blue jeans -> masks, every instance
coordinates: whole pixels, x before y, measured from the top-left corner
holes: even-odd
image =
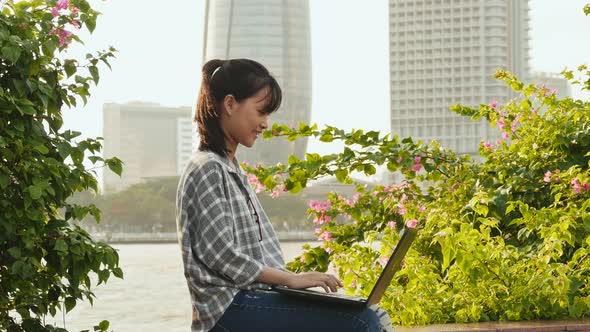
[[[252,331],[263,332],[267,331],[278,332],[288,332],[292,331],[301,332],[325,331],[352,332],[372,332],[393,331],[390,319],[386,312],[378,306],[359,308],[343,305],[322,303],[285,295],[276,292],[263,290],[243,290],[238,293],[229,307],[211,332],[231,332]]]

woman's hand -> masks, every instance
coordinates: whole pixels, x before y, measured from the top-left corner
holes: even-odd
[[[327,292],[336,292],[338,287],[343,287],[342,283],[336,276],[329,274],[318,272],[309,272],[297,274],[269,267],[264,267],[261,273],[256,280],[260,282],[272,285],[283,285],[292,288],[297,289],[313,287],[322,287]]]
[[[321,287],[327,292],[336,292],[338,287],[343,287],[342,283],[336,276],[329,274],[318,272],[306,272],[308,273],[293,274],[285,281],[285,286],[296,289],[314,287]]]

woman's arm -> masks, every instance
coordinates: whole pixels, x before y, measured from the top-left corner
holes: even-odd
[[[265,266],[259,275],[256,281],[268,284],[277,285],[283,285],[292,288],[297,288],[322,287],[327,292],[336,292],[338,287],[342,287],[343,285],[341,281],[333,275],[319,272],[311,272],[296,274]]]

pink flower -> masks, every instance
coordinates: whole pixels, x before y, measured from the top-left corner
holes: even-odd
[[[247,174],[247,178],[251,185],[255,191],[257,193],[261,192],[264,188],[264,187],[257,177],[255,175],[251,174]]]
[[[74,6],[71,10],[71,14],[73,15],[77,15],[80,11],[79,8],[78,8]]]
[[[504,118],[502,118],[498,120],[497,121],[496,123],[500,129],[504,130],[505,128]]]
[[[497,147],[498,146],[502,145],[502,141],[501,140],[497,140],[495,143]]]
[[[383,268],[387,264],[389,260],[389,256],[383,256],[379,258],[379,263]]]
[[[362,195],[360,194],[362,193],[356,193],[353,197],[353,203],[359,202],[358,201]]]
[[[548,183],[552,181],[551,180],[552,172],[551,171],[547,171],[544,176],[544,177],[543,181]]]
[[[399,164],[400,163],[402,163],[400,162],[404,159],[400,156],[401,157],[397,158],[396,162]]]
[[[69,0],[59,0],[57,3],[55,8],[59,9],[57,10],[67,9],[69,6]]]
[[[324,231],[319,235],[318,240],[331,241],[332,239],[332,233],[329,231]]]
[[[398,203],[397,205],[398,209],[398,213],[401,215],[405,215],[407,213],[407,209],[405,207],[402,203]]]
[[[305,258],[303,254],[301,257],[300,255],[300,261],[301,263],[305,263]]]
[[[583,191],[585,191],[590,190],[590,186],[587,182],[581,183],[580,182],[578,178],[574,178],[571,182],[573,189],[574,194],[579,194]]]
[[[60,46],[63,46],[68,44],[71,42],[68,38],[73,34],[71,32],[62,29],[60,34],[59,35],[60,42]]]
[[[73,20],[72,19],[71,24],[76,30],[80,29],[80,22],[77,20]]]
[[[414,164],[411,169],[417,172],[421,170],[422,168],[421,161],[421,157],[419,156],[415,156],[414,159]]]
[[[72,33],[68,31],[61,28],[58,28],[53,30],[49,33],[52,35],[58,35],[60,41],[59,45],[60,47],[66,45],[67,45],[72,41],[68,38],[72,35]]]
[[[323,224],[332,220],[330,216],[323,214],[319,217],[316,217],[313,221],[313,223],[318,224]]]
[[[406,202],[408,198],[408,196],[404,193],[403,193],[401,198],[400,201],[402,202]]]
[[[502,136],[503,139],[508,139],[510,137],[508,133],[509,132],[502,132],[501,136]]]
[[[309,207],[314,210],[318,210],[316,209],[320,206],[320,202],[316,200],[311,200],[309,203]]]
[[[323,228],[315,228],[314,231],[315,234],[321,234],[323,230],[321,229]]]
[[[407,221],[406,225],[408,226],[406,227],[412,228],[416,228],[416,227],[418,223],[417,219],[414,219]]]
[[[559,89],[555,88],[551,90],[551,94],[557,94],[558,90]]]
[[[282,191],[273,190],[271,193],[271,197],[274,198],[279,197],[281,192]]]
[[[59,9],[55,7],[53,9],[52,7],[51,14],[54,18],[55,17],[59,16]]]
[[[316,200],[312,200],[309,204],[310,208],[316,212],[321,213],[323,213],[327,211],[327,209],[331,207],[331,203],[330,201],[322,202]]]
[[[489,104],[487,105],[493,108],[496,108],[498,104],[498,102],[496,101],[494,101]]]
[[[492,144],[488,142],[484,142],[483,145],[484,148],[488,149],[492,147],[493,146]]]
[[[389,221],[387,225],[388,225],[389,228],[394,229],[396,228],[396,222],[392,221]]]
[[[419,212],[423,212],[426,211],[426,207],[424,206],[420,206],[418,210]]]

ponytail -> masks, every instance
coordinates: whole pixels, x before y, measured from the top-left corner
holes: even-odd
[[[226,146],[223,131],[219,120],[221,116],[221,111],[218,106],[218,102],[214,97],[211,91],[210,83],[213,76],[213,72],[217,70],[217,75],[225,61],[216,59],[207,62],[202,69],[202,79],[196,106],[194,122],[195,121],[197,125],[197,130],[200,138],[199,151],[209,150],[219,155],[226,156]]]

